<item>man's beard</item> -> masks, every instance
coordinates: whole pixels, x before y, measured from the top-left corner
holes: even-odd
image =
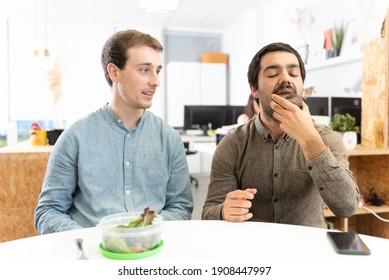
[[[264,117],[269,120],[278,122],[280,122],[273,117],[274,110],[270,107],[271,98],[270,95],[268,100],[267,101],[264,97],[268,96],[266,95],[268,94],[262,91],[258,88],[258,94],[259,104],[265,116]]]
[[[301,95],[297,94],[297,93],[296,89],[292,87],[288,84],[284,83],[274,89],[273,93],[278,95],[301,108],[302,103],[302,99]],[[260,106],[261,106],[266,118],[272,121],[280,122],[278,120],[273,117],[274,110],[270,107],[271,98],[270,95],[268,100],[263,98],[267,96],[267,93],[261,91],[259,87],[258,89]],[[278,92],[284,89],[288,89],[293,92],[285,96],[281,96],[283,95]]]

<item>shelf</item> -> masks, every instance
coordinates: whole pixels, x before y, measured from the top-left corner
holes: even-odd
[[[20,153],[51,153],[53,147],[52,145],[42,146],[36,146],[32,145],[28,140],[26,141],[20,142],[14,145],[7,146],[0,148],[0,156],[1,154]]]
[[[351,156],[362,156],[381,155],[389,155],[389,149],[381,148],[376,148],[359,145],[354,149],[350,150],[347,150],[348,155]]]
[[[368,206],[364,206],[366,207],[378,214],[379,213],[389,213],[389,206],[385,205],[379,206],[374,206],[370,205]],[[368,214],[372,214],[372,213],[363,208],[358,208],[354,214],[352,215],[359,215]],[[326,208],[322,210],[325,217],[336,217],[332,212],[330,209]]]
[[[340,56],[332,58],[330,58],[322,62],[315,63],[306,65],[306,71],[309,71],[322,69],[326,68],[339,66],[342,65],[361,61],[363,55],[359,54],[358,55],[348,56]]]
[[[339,218],[335,216],[332,212],[332,211],[327,208],[323,210],[323,214],[326,218],[330,218],[330,220],[335,221],[332,219],[337,218],[334,220],[338,220],[337,227],[340,230],[345,232],[349,231],[349,218]],[[385,205],[381,206],[374,206],[368,205],[370,206],[365,206],[374,212],[378,214],[381,213],[389,213],[389,206]],[[371,214],[372,216],[372,213],[363,208],[358,208],[354,214],[352,215],[355,216],[360,215]]]

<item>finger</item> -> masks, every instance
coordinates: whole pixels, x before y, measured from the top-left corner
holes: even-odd
[[[228,201],[226,201],[222,209],[222,215],[224,220],[230,220],[228,221],[235,220],[243,220],[247,218],[247,214],[249,213],[249,207],[237,207],[229,205]],[[238,218],[243,215],[242,219]]]
[[[223,205],[222,210],[222,218],[225,220],[231,220],[231,216],[244,216],[244,219],[247,219],[247,214],[249,213],[249,209],[253,206],[252,205],[251,201],[247,200],[237,199],[226,199]]]
[[[273,95],[271,96],[273,101],[278,105],[283,108],[287,109],[289,108],[293,108],[292,103],[287,100],[284,98],[275,94],[271,94]]]
[[[248,220],[252,218],[253,216],[253,214],[251,213],[246,213],[248,214],[240,215],[228,215],[225,220],[231,222],[240,222]]]
[[[252,188],[248,188],[244,190],[254,195],[257,193],[257,189]]]
[[[248,209],[252,207],[252,202],[250,200],[236,199],[227,199],[225,202],[226,207],[231,208],[243,208]]]
[[[284,118],[288,118],[292,117],[290,115],[293,110],[293,106],[292,108],[287,108],[282,106],[274,101],[270,101],[270,106],[273,110],[273,117],[278,120],[280,121]]]
[[[302,108],[301,106],[302,111],[309,114],[310,115],[311,114],[309,108],[309,107],[303,100],[302,104]]]
[[[234,216],[244,215],[248,213],[249,213],[249,208],[235,207],[230,207],[227,212],[229,216],[230,215],[236,215]]]
[[[297,107],[300,111],[301,110],[301,106],[303,101],[301,96],[297,94],[293,94],[285,97],[277,96],[279,95],[272,94],[272,98],[274,102],[275,102],[285,109],[289,111],[297,110]]]
[[[307,104],[303,101],[302,102],[302,107],[301,108],[302,110],[307,109],[309,110],[309,105]]]
[[[226,199],[252,199],[254,198],[254,194],[251,193],[244,190],[234,190],[236,191],[229,192],[226,197]]]
[[[278,102],[272,101],[270,102],[270,106],[275,112],[280,110],[284,110],[284,108],[277,103]]]

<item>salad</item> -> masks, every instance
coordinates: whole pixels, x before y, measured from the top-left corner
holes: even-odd
[[[161,217],[157,216],[156,211],[151,211],[148,207],[145,208],[143,213],[138,216],[132,215],[133,218],[127,223],[129,214],[131,213],[116,214],[116,219],[111,219],[109,227],[105,227],[102,234],[104,247],[108,250],[117,253],[138,253],[151,250],[158,246],[160,239],[161,230],[160,225]],[[127,221],[122,223],[123,218]]]

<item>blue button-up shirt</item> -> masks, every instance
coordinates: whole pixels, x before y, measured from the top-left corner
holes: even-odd
[[[181,138],[178,132],[166,124],[158,117],[146,110],[137,126],[128,132],[121,120],[110,111],[107,105],[100,109],[86,117],[76,122],[62,133],[54,147],[50,157],[42,189],[35,212],[35,225],[41,234],[94,226],[106,215],[122,212],[137,212],[142,213],[144,208],[148,207],[160,214],[166,220],[175,220],[190,219],[193,208],[192,196],[190,187],[188,167],[184,148]]]

